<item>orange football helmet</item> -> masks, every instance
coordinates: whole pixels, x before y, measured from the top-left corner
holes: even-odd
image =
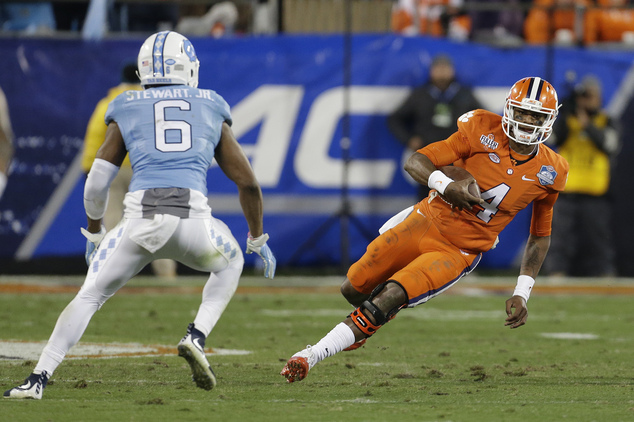
[[[554,122],[558,114],[559,105],[556,91],[550,83],[538,77],[530,77],[519,80],[512,86],[507,96],[502,121],[503,130],[508,137],[519,143],[531,145],[543,143],[551,135]],[[518,121],[516,114],[519,108],[522,114],[528,113],[540,117],[531,124],[525,121]]]

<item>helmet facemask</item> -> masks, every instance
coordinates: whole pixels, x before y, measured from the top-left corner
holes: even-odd
[[[557,110],[542,109],[541,105],[537,106],[526,105],[510,99],[506,102],[502,124],[505,134],[516,142],[523,144],[532,145],[543,143],[552,134],[554,122],[558,114]],[[517,120],[517,114],[522,112],[518,110],[522,110],[534,113],[539,113],[541,121],[534,124]]]
[[[511,88],[507,96],[502,121],[502,126],[505,133],[510,139],[518,143],[528,145],[537,145],[547,140],[552,133],[554,123],[558,114],[559,105],[556,91],[550,83],[538,77],[529,77],[516,82]]]

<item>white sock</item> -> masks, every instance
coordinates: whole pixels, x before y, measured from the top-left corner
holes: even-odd
[[[37,364],[32,373],[39,374],[44,370],[48,371],[49,378],[55,370],[61,363],[65,356],[66,352],[55,345],[49,342],[45,347]]]
[[[355,336],[351,329],[345,323],[341,322],[336,326],[325,336],[311,348],[316,358],[315,364],[328,357],[332,356],[355,343]]]

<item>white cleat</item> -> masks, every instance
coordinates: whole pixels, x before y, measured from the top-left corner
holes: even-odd
[[[196,336],[192,334],[193,327],[193,323],[188,326],[187,333],[179,343],[177,347],[179,356],[185,358],[191,368],[193,380],[200,389],[211,390],[216,386],[217,381],[214,373],[205,355],[204,348],[205,338],[201,336]]]
[[[39,374],[33,373],[25,380],[23,384],[4,392],[3,396],[4,398],[23,399],[35,399],[40,400],[43,394],[43,390],[46,386],[49,376],[46,370]]]
[[[290,383],[303,380],[307,375],[310,369],[317,363],[315,355],[310,345],[308,345],[307,348],[300,351],[293,355],[287,362],[280,374],[285,377],[288,383]]]

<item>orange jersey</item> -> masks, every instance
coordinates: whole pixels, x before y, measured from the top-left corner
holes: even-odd
[[[471,173],[479,185],[482,197],[487,203],[483,206],[474,206],[472,210],[455,210],[440,197],[421,201],[420,208],[423,213],[429,213],[441,233],[452,243],[465,251],[474,252],[484,252],[492,247],[497,236],[519,211],[534,202],[530,233],[537,236],[549,236],[551,231],[552,208],[558,195],[565,187],[569,166],[565,159],[544,144],[540,144],[536,155],[525,162],[514,162],[528,157],[511,152],[508,138],[503,131],[500,116],[485,110],[475,110],[465,114],[458,119],[458,131],[445,140],[431,144],[417,151],[427,156],[437,167],[453,164],[464,168]]]

